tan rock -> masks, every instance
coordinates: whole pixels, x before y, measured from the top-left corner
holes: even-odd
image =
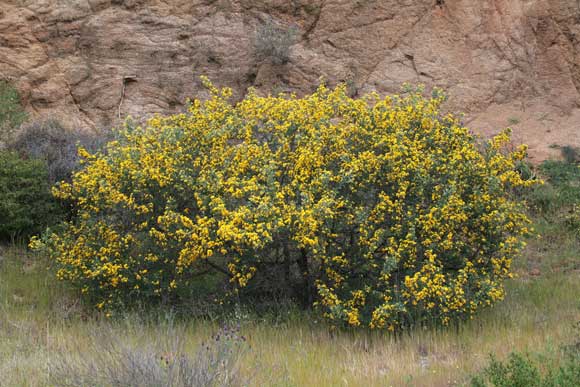
[[[153,114],[180,111],[187,97],[205,94],[197,77],[204,73],[220,85],[231,86],[239,99],[250,85],[264,92],[281,91],[311,92],[323,76],[331,85],[345,81],[354,96],[374,89],[381,93],[396,93],[403,82],[424,83],[429,91],[434,85],[444,88],[449,94],[447,109],[466,112],[466,123],[485,135],[494,133],[509,125],[514,126],[515,140],[529,143],[532,156],[538,160],[555,155],[551,144],[580,146],[580,22],[580,10],[576,0],[446,0],[441,8],[429,0],[121,0],[0,0],[0,77],[13,79],[23,95],[28,109],[35,114],[59,114],[91,128],[116,125],[127,115],[140,118]],[[257,27],[269,18],[299,31],[289,53],[290,62],[280,65],[258,60],[253,49]],[[134,77],[134,82],[125,83],[125,93],[121,102],[125,77]]]

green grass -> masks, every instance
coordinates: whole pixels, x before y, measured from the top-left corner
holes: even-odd
[[[542,173],[549,182],[547,200],[559,201],[556,207],[534,211],[535,227],[541,237],[530,239],[523,257],[515,263],[516,278],[508,282],[506,299],[494,307],[483,311],[472,320],[447,328],[416,329],[397,335],[380,332],[333,330],[313,315],[294,309],[259,317],[243,309],[237,309],[221,319],[179,318],[168,312],[131,313],[109,320],[84,307],[74,293],[52,279],[42,257],[31,255],[21,248],[4,248],[0,253],[0,386],[48,386],[54,371],[52,361],[64,352],[73,363],[79,359],[96,359],[106,349],[99,339],[105,333],[128,347],[149,344],[160,354],[167,352],[168,344],[178,338],[186,351],[193,352],[214,333],[223,321],[240,325],[241,334],[247,337],[247,348],[240,362],[241,371],[249,385],[309,386],[443,386],[468,384],[472,376],[488,365],[490,353],[502,362],[513,352],[529,353],[538,358],[549,358],[552,365],[557,367],[561,358],[561,347],[580,341],[574,325],[580,321],[580,240],[568,231],[563,220],[567,209],[577,199],[573,189],[580,177],[569,165],[549,165]]]
[[[519,278],[509,282],[506,300],[494,308],[483,312],[473,320],[459,326],[444,329],[416,330],[397,336],[376,332],[333,331],[312,316],[292,314],[275,322],[270,319],[255,319],[240,312],[236,318],[244,335],[248,337],[249,349],[242,362],[244,372],[251,376],[252,384],[269,384],[298,386],[311,385],[406,385],[421,386],[459,384],[467,381],[470,375],[485,365],[491,352],[501,359],[512,351],[553,351],[574,339],[573,323],[580,320],[580,276],[577,270],[548,269],[539,276],[531,276],[523,269],[526,265],[522,263]],[[110,330],[129,343],[179,332],[187,348],[194,348],[216,331],[218,323],[201,319],[174,322],[163,315],[144,318],[134,313],[111,321],[85,312],[79,302],[63,287],[54,284],[36,258],[26,255],[19,249],[4,251],[0,271],[0,384],[10,386],[48,386],[51,358],[58,353],[76,348],[87,348],[83,356],[95,356],[100,347],[91,344],[91,335]]]

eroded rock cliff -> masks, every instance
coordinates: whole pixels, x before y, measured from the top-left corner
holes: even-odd
[[[312,91],[323,76],[331,85],[343,80],[354,95],[373,90],[383,93],[397,92],[404,81],[445,88],[450,97],[447,108],[466,113],[466,123],[487,136],[509,125],[514,128],[515,140],[530,144],[532,156],[540,160],[555,151],[551,145],[580,145],[580,1],[576,0],[56,0],[0,0],[0,77],[13,80],[22,93],[28,109],[36,115],[59,115],[78,125],[97,128],[115,125],[127,115],[142,117],[158,112],[166,113],[181,110],[186,98],[204,93],[197,76],[206,74],[216,83],[233,87],[239,98],[250,85],[263,91],[290,90],[300,93]],[[276,61],[256,54],[257,32],[268,22],[294,31],[286,60]]]

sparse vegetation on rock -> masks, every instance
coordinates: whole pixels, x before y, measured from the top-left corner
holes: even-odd
[[[0,79],[0,134],[3,138],[0,138],[0,143],[5,141],[24,120],[26,119],[27,115],[21,103],[20,96],[18,92],[10,82]]]
[[[299,31],[293,27],[287,27],[269,19],[259,26],[256,32],[254,45],[256,56],[259,61],[267,60],[276,65],[281,65],[289,62],[290,48],[295,42]]]

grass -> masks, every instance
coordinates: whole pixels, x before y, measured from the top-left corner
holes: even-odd
[[[503,303],[459,327],[431,330],[417,330],[397,336],[373,332],[333,332],[312,317],[291,316],[277,323],[267,319],[257,320],[247,316],[238,316],[242,334],[248,338],[249,351],[242,361],[243,372],[254,381],[255,385],[274,380],[276,385],[302,386],[307,385],[396,385],[429,386],[462,384],[474,372],[484,365],[490,352],[502,359],[513,350],[537,352],[556,349],[574,339],[573,323],[580,320],[580,276],[577,270],[555,270],[533,278],[522,270],[519,278],[508,284],[508,297]],[[160,316],[147,318],[131,315],[112,321],[93,316],[83,317],[82,308],[69,297],[66,290],[53,285],[39,266],[30,268],[29,258],[17,249],[6,252],[0,273],[2,280],[0,287],[0,374],[3,378],[0,384],[10,386],[48,386],[51,359],[59,353],[86,347],[83,356],[96,357],[100,349],[91,338],[103,331],[114,333],[129,345],[135,345],[140,341],[161,337],[169,341],[176,336],[182,337],[186,348],[194,348],[218,329],[217,323],[201,320],[175,322],[169,317]],[[161,342],[155,348],[160,354],[167,350]]]
[[[563,218],[567,207],[577,198],[573,191],[576,172],[565,165],[548,164],[547,180],[554,179],[551,194],[541,193],[539,204],[546,199],[558,200],[558,208],[543,208],[540,204],[534,215],[536,228],[542,237],[531,239],[524,255],[514,266],[518,276],[507,284],[507,296],[504,302],[479,314],[474,320],[447,328],[417,329],[397,335],[378,332],[333,331],[312,315],[292,309],[274,316],[258,317],[240,308],[224,321],[240,326],[240,334],[246,338],[244,350],[236,364],[239,369],[241,384],[289,386],[443,386],[468,384],[472,376],[488,364],[490,354],[503,361],[514,351],[549,356],[557,366],[562,347],[579,341],[573,325],[580,321],[580,240],[565,229]],[[21,248],[11,247],[0,251],[0,386],[40,386],[55,385],[54,376],[63,353],[70,366],[96,363],[108,350],[106,337],[135,353],[146,353],[149,364],[156,369],[154,358],[177,351],[171,346],[178,342],[181,351],[194,357],[224,322],[198,318],[188,319],[177,318],[169,312],[133,313],[111,320],[87,311],[73,293],[47,275],[46,264],[41,257],[31,255]]]

